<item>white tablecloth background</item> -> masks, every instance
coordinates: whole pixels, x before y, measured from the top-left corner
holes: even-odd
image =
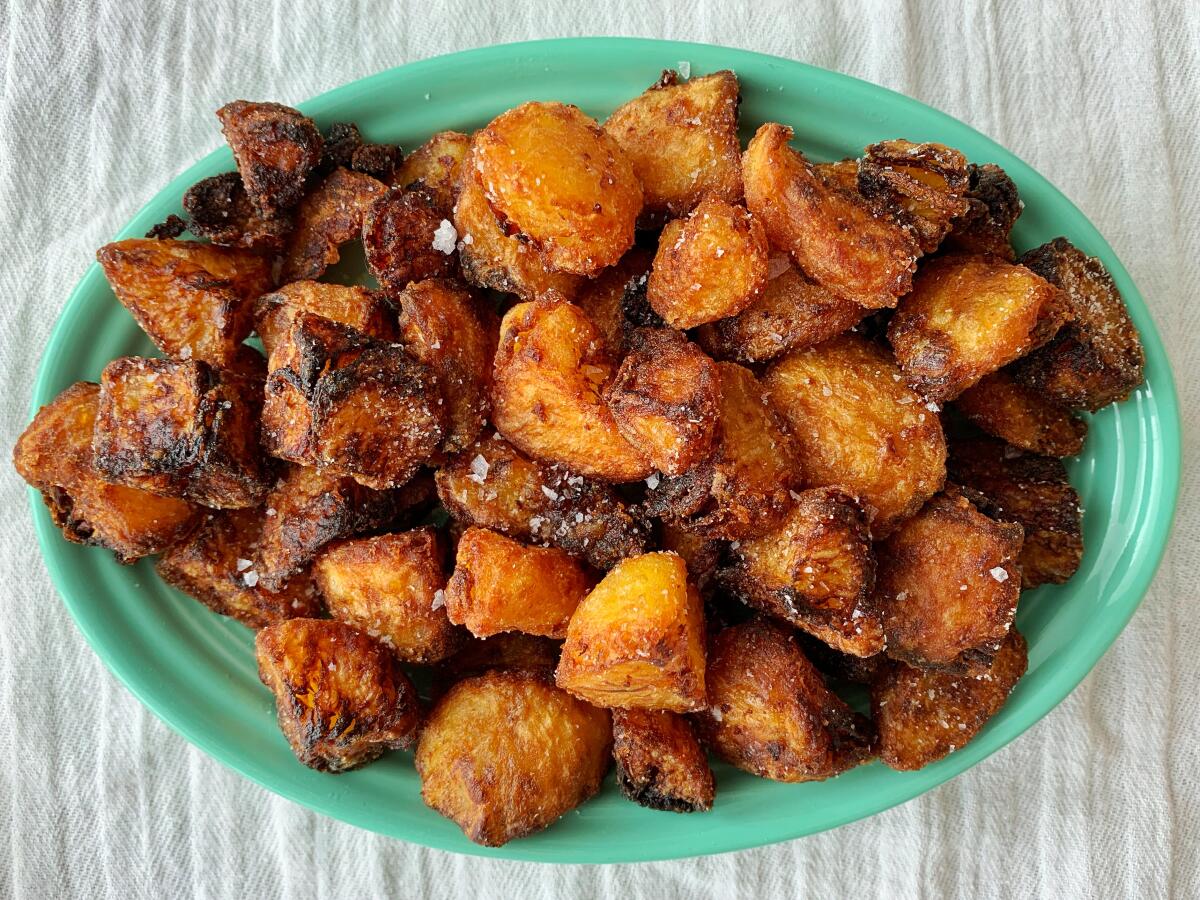
[[[1042,171],[1089,215],[1130,269],[1164,333],[1182,393],[1185,460],[1196,450],[1200,355],[1200,12],[1194,3],[1136,0],[881,5],[835,0],[796,5],[760,0],[744,10],[731,3],[566,2],[544,10],[529,2],[280,2],[258,6],[226,0],[148,4],[107,0],[7,0],[0,10],[0,439],[6,456],[25,421],[33,374],[54,319],[97,248],[174,174],[221,141],[212,110],[236,97],[295,102],[373,72],[419,58],[497,42],[586,34],[625,34],[705,41],[769,52],[856,75],[916,97],[975,125]],[[6,463],[0,466],[0,497],[7,522],[0,532],[0,836],[0,896],[295,898],[341,896],[720,897],[1200,897],[1200,612],[1197,471],[1188,468],[1173,543],[1152,591],[1122,637],[1069,699],[1016,743],[958,779],[900,808],[824,835],[748,852],[662,864],[552,867],[473,859],[429,850],[370,834],[308,812],[239,778],[168,730],[117,683],[83,641],[52,589],[37,551],[23,487]]]

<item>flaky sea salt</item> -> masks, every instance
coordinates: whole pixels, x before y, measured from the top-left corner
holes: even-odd
[[[686,80],[686,79],[690,78],[691,70],[690,61],[686,60],[680,60],[677,65],[677,70],[681,78]]]
[[[243,573],[243,580],[245,585],[252,588],[256,586],[259,580],[259,576],[257,572],[252,569]]]
[[[455,250],[458,236],[454,226],[448,219],[443,219],[433,234],[432,248],[448,255],[452,254]]]
[[[557,501],[559,498],[559,494],[552,489],[545,485],[541,485],[541,490],[546,497],[552,501]]]
[[[997,582],[1004,583],[1009,577],[1008,571],[1000,566],[995,566],[990,570],[990,574]]]
[[[660,482],[660,477],[658,473],[654,473],[645,479],[645,483],[650,490],[656,490]]]
[[[472,460],[470,465],[471,473],[468,478],[479,484],[483,484],[487,477],[490,466],[486,459],[481,455],[477,454]]]
[[[432,609],[436,610],[442,608],[445,604],[445,592],[443,589],[439,589],[434,592],[432,604]]]
[[[252,560],[240,558],[236,560],[236,568],[238,572],[244,572],[252,566]]]

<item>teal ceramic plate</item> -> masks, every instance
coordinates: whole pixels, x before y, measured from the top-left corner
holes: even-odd
[[[367,137],[414,147],[437,129],[471,130],[525,99],[563,100],[600,118],[654,81],[662,69],[687,62],[695,74],[731,67],[743,86],[742,120],[748,133],[768,119],[794,126],[797,144],[817,159],[841,158],[877,140],[900,136],[956,146],[975,162],[996,161],[1014,178],[1027,205],[1013,236],[1021,250],[1061,234],[1108,265],[1147,345],[1147,382],[1129,401],[1093,416],[1086,452],[1070,468],[1086,509],[1084,565],[1068,585],[1040,588],[1024,596],[1017,622],[1030,643],[1029,671],[1000,713],[969,746],[917,773],[896,773],[874,763],[823,783],[784,786],[719,766],[716,808],[709,814],[677,815],[645,810],[620,797],[610,778],[601,795],[542,833],[493,851],[468,843],[456,826],[423,806],[410,754],[396,753],[362,770],[331,777],[298,765],[274,724],[272,699],[257,679],[250,632],[161,584],[148,561],[122,568],[105,552],[66,543],[34,496],[37,531],[48,570],[87,640],[112,671],[160,718],[210,755],[281,796],[355,825],[435,848],[499,857],[560,862],[639,861],[713,853],[768,844],[839,826],[903,802],[967,770],[1033,725],[1074,688],[1121,631],[1143,596],[1164,550],[1176,502],[1180,462],[1178,410],[1174,386],[1158,333],[1141,297],[1116,255],[1081,212],[1039,174],[984,136],[940,112],[871,84],[792,61],[712,46],[629,39],[581,39],[498,46],[417,62],[347,85],[300,106],[323,126],[342,119],[358,122]],[[72,295],[47,346],[35,387],[35,408],[77,379],[96,380],[108,359],[153,350],[92,265]],[[224,148],[202,159],[159,192],[118,237],[139,236],[169,213],[179,213],[182,192],[198,179],[233,168],[231,154]]]

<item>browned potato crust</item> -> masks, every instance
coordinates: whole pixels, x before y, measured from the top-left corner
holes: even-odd
[[[229,172],[201,180],[187,190],[181,203],[188,216],[186,226],[194,235],[211,240],[214,244],[255,250],[280,251],[295,222],[289,213],[278,213],[273,216],[265,216],[252,202],[244,187],[241,176],[236,172]]]
[[[811,166],[818,174],[828,182],[853,193],[859,193],[859,185],[858,176],[859,164],[857,159],[852,157],[836,161],[823,163],[815,163]]]
[[[903,383],[899,369],[884,349],[858,335],[846,334],[804,351],[795,352],[771,365],[764,379],[771,403],[789,423],[806,486],[839,485],[875,508],[872,530],[877,537],[890,533],[900,521],[915,513],[944,484],[946,447],[938,415]]]
[[[973,672],[988,664],[1011,627],[1022,585],[1018,561],[1022,540],[1021,525],[993,521],[981,513],[956,489],[949,489],[932,499],[920,513],[903,523],[891,537],[876,546],[878,561],[876,603],[883,613],[888,656],[916,666],[954,672]]]
[[[363,218],[362,235],[368,267],[383,289],[394,297],[411,282],[431,278],[452,277],[457,271],[453,242],[448,250],[438,248],[436,234],[444,221],[449,228],[450,222],[443,217],[432,196],[423,192],[393,187],[371,204]]]
[[[739,84],[733,71],[725,70],[681,82],[675,71],[667,70],[647,91],[615,110],[603,126],[624,151],[644,189],[645,203],[641,224],[650,226],[688,214],[706,194],[734,204],[743,198],[738,131]]]
[[[1015,370],[1016,377],[1038,392],[1070,407],[1094,410],[1127,398],[1144,380],[1144,352],[1138,332],[1110,275],[1098,259],[1088,257],[1063,238],[1056,239],[1021,256],[1021,263],[1064,291],[1068,311],[1068,322],[1051,342],[1019,363]]]
[[[874,203],[879,211],[893,215],[917,237],[923,254],[933,253],[953,226],[953,220],[967,212],[969,204],[964,195],[968,188],[969,179],[967,159],[958,151],[937,143],[915,143],[901,139],[879,142],[868,146],[858,164],[858,190],[861,195]]]
[[[653,262],[653,254],[643,248],[634,246],[616,265],[605,270],[598,277],[584,281],[576,296],[569,298],[582,310],[600,333],[610,352],[620,356],[627,350],[627,337],[635,326],[626,313],[630,282],[640,281],[639,287],[644,287]]]
[[[817,488],[800,493],[781,526],[759,537],[745,539],[732,547],[729,564],[718,574],[722,585],[752,606],[789,622],[844,652],[865,658],[883,651],[885,642],[881,617],[873,602],[875,563],[866,513],[853,497],[836,488]]]
[[[422,781],[422,797],[427,805],[454,821],[473,842],[495,847],[542,829],[596,793],[609,764],[610,728],[608,712],[591,707],[557,688],[539,673],[493,671],[459,682],[435,705],[422,732],[416,754],[416,767]]]
[[[219,371],[203,362],[123,357],[110,362],[103,371],[93,443],[95,468],[108,480],[161,495],[177,497],[215,508],[244,508],[259,505],[274,481],[259,446],[259,418],[262,402],[262,381]]]
[[[259,209],[269,216],[293,206],[303,197],[307,176],[321,161],[323,140],[315,123],[294,109],[275,103],[262,103],[239,100],[225,105],[216,113],[221,122],[223,132],[232,150],[247,193]]]
[[[340,260],[340,245],[359,237],[367,210],[387,189],[383,183],[368,175],[339,167],[306,195],[296,211],[296,224],[283,254],[281,281],[286,282],[318,278],[332,265]]]
[[[290,618],[319,617],[323,611],[322,598],[308,572],[299,573],[277,592],[269,591],[261,584],[254,564],[265,518],[264,509],[232,510],[210,514],[203,524],[185,540],[167,549],[156,565],[156,570],[165,582],[200,601],[217,613],[234,618],[252,628],[260,628]]]
[[[560,549],[526,546],[493,531],[471,527],[461,535],[458,545],[454,573],[446,589],[445,601],[450,620],[463,625],[474,635],[485,638],[504,631],[517,631],[554,638],[566,638],[568,621],[591,587],[591,580],[580,564]]]
[[[663,522],[659,530],[659,545],[662,550],[674,552],[684,559],[688,572],[689,581],[696,585],[702,596],[706,595],[716,573],[726,545],[722,542],[705,538],[690,531]]]
[[[460,168],[469,151],[471,139],[468,135],[454,131],[443,131],[435,134],[409,154],[395,173],[393,183],[398,186],[411,189],[418,188],[431,195],[443,217],[450,218],[455,203],[460,177]]]
[[[868,308],[895,307],[898,297],[910,290],[915,263],[920,251],[916,241],[901,225],[875,215],[865,199],[820,175],[801,153],[788,147],[792,130],[770,122],[759,129],[742,158],[747,207],[762,224],[773,246],[787,251],[802,272],[837,295]]]
[[[987,376],[961,394],[954,402],[955,408],[975,425],[1021,449],[1047,456],[1062,457],[1077,456],[1082,450],[1087,432],[1087,424],[1064,407],[1040,392],[1016,380],[1008,369],[1002,369]]]
[[[879,734],[880,759],[891,768],[905,771],[920,769],[965,746],[1002,707],[1027,666],[1026,640],[1014,629],[1005,638],[990,665],[977,675],[961,675],[917,669],[893,660],[878,674],[872,686],[872,707]]]
[[[382,294],[357,285],[350,286],[312,281],[298,281],[283,286],[274,292],[261,296],[254,304],[255,328],[261,339],[266,353],[270,357],[279,337],[287,334],[298,312],[309,312],[343,324],[372,337],[391,342],[398,338],[394,311]]]
[[[444,608],[444,591],[447,579],[443,563],[445,553],[437,532],[428,527],[412,531],[346,540],[325,547],[313,564],[313,577],[321,589],[331,615],[382,642],[404,663],[431,663],[442,660],[463,646],[465,634],[451,623]]]
[[[715,792],[715,780],[706,756],[686,718],[675,713],[663,710],[619,709],[613,712],[613,755],[617,765],[617,781],[625,796],[637,803],[651,809],[676,812],[706,811],[711,809]]]
[[[413,745],[422,714],[416,691],[392,654],[379,642],[339,621],[299,618],[271,625],[259,631],[255,643],[261,681],[274,693],[280,727],[300,762],[319,771],[342,772],[373,761],[386,749],[403,749]]]
[[[835,679],[857,684],[870,685],[879,669],[891,662],[883,652],[869,657],[861,657],[841,652],[835,649],[828,644],[804,632],[797,632],[796,636],[799,647],[806,656],[827,679]]]
[[[557,685],[599,707],[666,709],[684,713],[705,707],[704,658],[705,629],[702,604],[695,587],[688,583],[686,565],[677,554],[657,552],[623,560],[582,601],[571,618],[556,675]]]
[[[320,170],[323,174],[338,167],[346,167],[369,175],[385,183],[390,183],[403,155],[400,146],[392,144],[375,144],[366,142],[356,124],[343,122],[332,124],[325,139]]]
[[[645,454],[625,439],[600,395],[616,369],[598,333],[579,308],[567,302],[539,301],[515,305],[504,315],[494,371],[493,420],[499,432],[521,450],[538,459],[561,464],[579,474],[614,482],[634,481],[647,477],[653,469]]]
[[[616,141],[576,107],[557,103],[527,102],[498,116],[475,136],[470,158],[493,212],[537,248],[549,269],[590,276],[617,262],[633,243],[635,223],[643,203],[642,187],[632,166]]]
[[[201,511],[191,504],[174,498],[158,497],[136,488],[106,483],[93,464],[92,438],[100,391],[99,385],[79,381],[60,393],[51,403],[41,408],[16,442],[13,453],[14,464],[22,479],[41,492],[49,513],[68,541],[110,548],[122,564],[163,550],[182,538],[195,526]]]
[[[551,675],[558,662],[562,641],[515,631],[498,633],[484,640],[469,635],[465,646],[442,663],[439,671],[457,680],[479,674],[492,669],[542,669]]]
[[[800,782],[826,779],[863,763],[872,756],[872,724],[852,710],[826,687],[823,678],[797,645],[795,633],[785,624],[758,616],[750,621],[721,630],[711,643],[707,671],[709,707],[691,718],[701,739],[726,762],[754,775],[782,782]]]
[[[967,253],[993,255],[1011,261],[1016,257],[1010,241],[1010,233],[1023,208],[1016,186],[999,166],[990,163],[981,166],[973,164],[969,165],[969,185],[966,195],[968,210],[953,222],[953,227],[945,241],[945,246]]]
[[[921,267],[911,293],[902,299],[888,327],[887,336],[909,384],[928,399],[938,402],[950,401],[986,375],[1042,346],[1054,336],[1068,313],[1063,293],[1028,268],[985,257],[949,256],[931,260]]]

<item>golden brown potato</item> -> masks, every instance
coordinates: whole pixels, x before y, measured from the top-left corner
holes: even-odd
[[[211,514],[187,539],[168,548],[156,565],[156,570],[165,582],[198,600],[217,613],[234,618],[254,629],[291,618],[319,617],[323,611],[321,594],[307,571],[296,574],[276,593],[261,585],[254,563],[264,524],[265,510],[259,508],[230,510]]]
[[[643,248],[634,246],[616,265],[605,270],[597,278],[585,280],[576,295],[568,298],[583,311],[600,333],[610,352],[618,356],[623,356],[627,348],[627,337],[636,325],[628,313],[627,306],[632,297],[638,294],[644,295],[644,289],[653,261],[653,253]],[[635,282],[635,288],[631,291],[630,282]]]
[[[609,764],[610,730],[609,714],[578,700],[554,686],[543,674],[527,671],[493,671],[459,682],[436,704],[422,731],[415,759],[425,803],[460,826],[470,840],[490,847],[541,830],[597,792]]]
[[[891,215],[911,230],[918,240],[923,253],[933,253],[951,229],[955,219],[968,211],[969,203],[965,198],[969,180],[967,159],[958,151],[937,143],[914,143],[900,138],[869,145],[858,163],[858,191],[882,213]]]
[[[285,285],[272,293],[261,296],[254,304],[255,328],[261,339],[266,353],[270,357],[280,335],[286,335],[299,311],[309,312],[343,324],[372,337],[391,343],[398,338],[394,311],[382,294],[360,286],[350,286],[312,281],[298,281]]]
[[[255,642],[260,679],[274,693],[279,724],[299,762],[314,769],[338,773],[366,764],[381,755],[384,750],[407,748],[414,743],[422,715],[416,691],[395,658],[381,643],[343,623],[331,620],[298,618],[271,625],[259,631]]]
[[[534,246],[551,270],[591,276],[616,263],[633,243],[635,223],[643,203],[642,187],[632,166],[616,141],[576,107],[557,103],[527,102],[498,116],[475,136],[470,160],[493,211]]]
[[[617,765],[617,781],[625,796],[637,803],[651,809],[676,812],[706,811],[711,809],[715,792],[715,780],[705,755],[687,719],[675,713],[661,710],[619,709],[613,712],[613,755]]]
[[[428,527],[411,531],[340,541],[324,548],[314,562],[312,572],[333,618],[348,624],[385,644],[401,661],[409,663],[434,663],[454,653],[465,641],[465,634],[450,622],[445,609],[444,549],[437,532]]]
[[[1016,377],[1038,392],[1068,407],[1095,410],[1128,397],[1144,380],[1144,352],[1138,332],[1110,275],[1098,259],[1088,257],[1062,237],[1022,255],[1021,263],[1063,291],[1066,299],[1068,321],[1051,342],[1019,363],[1015,370]]]
[[[931,260],[922,266],[911,293],[901,300],[886,333],[908,383],[928,399],[939,403],[953,399],[986,375],[1042,346],[1054,336],[1067,315],[1064,293],[1027,268],[987,257],[949,256]]]
[[[579,308],[565,301],[518,303],[504,315],[494,369],[493,420],[499,432],[522,451],[542,461],[559,463],[579,474],[614,482],[634,481],[647,477],[653,469],[645,454],[625,439],[600,394],[614,374],[615,366],[598,333]]]
[[[919,247],[911,234],[895,222],[876,216],[865,199],[825,178],[798,152],[787,146],[792,137],[792,130],[770,122],[759,129],[742,158],[747,207],[762,224],[772,245],[789,253],[801,272],[838,295],[867,308],[895,307],[898,298],[910,289]]]
[[[571,618],[556,675],[557,685],[599,707],[666,709],[683,713],[705,707],[704,658],[705,629],[702,604],[695,587],[688,583],[685,562],[674,553],[650,553],[622,561],[585,597]]]
[[[920,513],[903,523],[887,540],[875,546],[878,560],[876,602],[883,613],[888,656],[916,666],[955,672],[975,672],[989,663],[1011,626],[1021,588],[1021,575],[1018,563],[1023,529],[1015,523],[992,521],[977,510],[957,489],[951,488],[932,499]]]
[[[954,221],[950,232],[945,241],[946,246],[961,252],[992,255],[1011,261],[1016,257],[1010,239],[1010,233],[1024,206],[1014,183],[999,166],[990,163],[980,166],[972,164],[968,166],[969,186],[966,195],[968,210]]]
[[[738,132],[739,85],[735,74],[727,69],[681,82],[677,73],[668,69],[647,91],[616,109],[603,125],[625,153],[643,187],[645,202],[641,223],[650,227],[687,214],[707,195],[732,203],[742,199],[742,186]]]
[[[750,605],[785,620],[846,653],[866,658],[884,650],[882,618],[873,603],[875,564],[866,514],[854,498],[836,488],[816,488],[800,493],[782,525],[763,535],[733,544],[728,565],[718,574],[722,585]]]
[[[449,221],[443,217],[432,195],[393,186],[370,205],[363,220],[362,235],[369,270],[388,294],[395,296],[411,282],[432,278],[445,278],[455,275],[458,268],[454,254],[457,235]]]
[[[287,282],[319,278],[328,267],[339,261],[341,245],[360,236],[367,209],[388,190],[383,183],[368,175],[339,167],[306,195],[296,211],[296,224],[284,251],[281,280]]]
[[[100,385],[78,381],[59,394],[51,403],[41,408],[16,442],[13,453],[14,464],[21,477],[40,492],[54,522],[69,541],[109,548],[123,564],[161,551],[186,536],[200,518],[198,507],[174,498],[159,497],[132,487],[107,483],[93,464],[92,438],[100,394]]]
[[[238,100],[225,105],[217,111],[224,135],[232,150],[247,193],[258,208],[269,216],[293,206],[303,197],[307,176],[321,162],[323,139],[315,123],[294,109],[275,103],[261,103]]]
[[[443,217],[450,217],[458,190],[460,168],[469,150],[471,140],[468,135],[454,131],[443,131],[435,134],[409,154],[395,173],[393,184],[406,188],[419,188],[432,196]]]
[[[261,381],[219,371],[203,362],[124,357],[112,361],[104,368],[92,445],[96,469],[108,480],[165,496],[177,497],[215,508],[241,508],[258,506],[274,480],[259,447],[259,418],[262,402]]]
[[[240,173],[229,172],[201,180],[186,190],[181,204],[188,215],[187,229],[199,237],[206,238],[219,245],[275,252],[282,250],[288,234],[294,225],[294,220],[289,211],[266,216],[254,205],[246,191]]]
[[[771,402],[790,425],[805,486],[839,485],[875,508],[872,530],[877,538],[891,532],[899,522],[915,513],[944,484],[946,445],[937,413],[903,383],[899,369],[885,350],[858,335],[846,334],[804,351],[795,352],[772,364],[763,381]]]
[[[872,686],[872,707],[879,734],[879,756],[891,768],[905,771],[920,769],[965,746],[1002,707],[1028,665],[1025,639],[1014,629],[1007,636],[988,668],[977,675],[960,675],[917,669],[893,660],[878,674]]]
[[[641,448],[654,468],[667,475],[680,475],[708,457],[714,445],[720,406],[720,380],[716,364],[679,332],[669,329],[638,329],[630,334],[630,348],[613,380],[605,390],[604,399],[620,432],[628,442]]]
[[[103,246],[96,255],[116,296],[159,349],[175,359],[197,358],[223,368],[235,367],[244,348],[240,345],[251,330],[251,301],[271,287],[270,261],[247,251],[176,240],[128,239]]]
[[[831,162],[812,164],[812,169],[829,183],[842,188],[852,193],[859,193],[859,161],[855,158],[851,157]]]
[[[1082,451],[1087,432],[1087,423],[1041,392],[1016,380],[1008,369],[1001,369],[985,377],[954,400],[954,407],[973,424],[1021,449],[1047,456],[1061,457],[1076,456]]]
[[[673,220],[663,229],[647,285],[647,298],[654,311],[673,327],[686,329],[735,315],[755,301],[766,286],[768,271],[768,249],[762,225],[742,207],[706,196],[686,218]]]
[[[709,708],[691,718],[701,739],[721,758],[738,768],[764,778],[786,782],[801,782],[827,779],[863,763],[872,756],[873,728],[868,720],[856,713],[826,687],[823,678],[797,645],[795,634],[786,624],[760,617],[724,629],[711,641],[707,673]]]
[[[749,370],[732,363],[719,363],[721,404],[714,455],[680,477],[650,478],[645,506],[648,513],[708,538],[734,540],[771,530],[791,504],[790,491],[799,486],[800,463],[791,436],[785,432],[778,414],[765,401],[763,387]]]

